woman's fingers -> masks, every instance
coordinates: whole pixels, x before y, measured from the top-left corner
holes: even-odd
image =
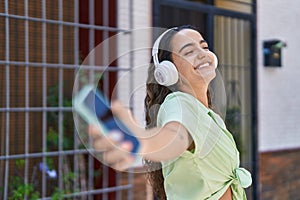
[[[97,137],[102,137],[102,135],[100,129],[95,125],[89,125],[87,129],[88,134],[94,139],[99,138]]]
[[[95,150],[100,151],[106,151],[114,147],[111,146],[113,146],[112,142],[108,141],[109,140],[105,137],[101,137],[101,138],[94,139],[93,142],[93,146]]]
[[[119,101],[113,101],[111,104],[111,108],[114,115],[118,117],[130,130],[135,132],[135,133],[139,131],[139,129],[136,129],[139,127],[134,118],[131,111],[127,108],[122,105]]]
[[[123,106],[118,100],[115,100],[111,102],[111,109],[113,113],[114,114],[118,116],[121,120],[126,120],[124,119],[132,118],[132,116],[130,110]]]
[[[131,155],[126,152],[125,151],[121,152],[117,150],[113,150],[115,151],[108,151],[103,154],[103,158],[104,162],[110,166],[112,168],[119,171],[123,171],[127,169],[131,166],[134,161],[135,157]],[[129,150],[128,148],[127,150]]]
[[[104,161],[108,163],[108,164],[112,164],[128,156],[132,156],[130,155],[130,151],[132,148],[132,144],[129,142],[122,142],[122,143],[117,146],[118,147],[111,149],[113,150],[106,151],[103,155],[103,157]]]
[[[97,126],[91,125],[88,128],[88,132],[91,137],[93,144],[94,149],[97,151],[105,151],[113,147],[113,142],[109,140],[110,139],[105,136],[103,136],[100,130]]]
[[[126,157],[111,165],[112,168],[119,171],[123,171],[131,167],[133,162],[134,162],[134,157],[132,156],[128,156],[130,157]]]
[[[88,132],[91,137],[92,137],[93,145],[94,148],[97,152],[101,152],[100,156],[97,156],[102,159],[100,160],[109,166],[117,170],[124,170],[131,166],[134,161],[134,157],[131,153],[132,147],[133,149],[133,144],[129,141],[122,141],[122,139],[119,132],[109,132],[108,135],[104,136],[102,135],[100,129],[96,126],[92,126],[92,125],[88,127]]]
[[[130,142],[122,142],[116,147],[110,150],[103,152],[102,159],[104,162],[105,163],[112,168],[119,171],[122,171],[129,168],[131,166],[134,161],[134,157],[130,152],[133,146]]]

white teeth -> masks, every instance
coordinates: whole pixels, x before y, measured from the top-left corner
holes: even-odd
[[[206,63],[202,65],[201,64],[200,68],[209,66],[209,63]]]
[[[205,67],[208,67],[209,65],[209,63],[206,63],[201,65],[197,67],[195,68],[198,69]]]

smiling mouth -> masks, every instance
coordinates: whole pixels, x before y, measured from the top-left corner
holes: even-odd
[[[200,69],[206,67],[210,66],[209,65],[209,63],[205,63],[203,64],[198,66],[194,68],[195,70]]]

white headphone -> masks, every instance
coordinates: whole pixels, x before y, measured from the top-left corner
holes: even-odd
[[[158,55],[160,41],[164,35],[170,31],[171,30],[175,29],[176,28],[171,28],[162,33],[157,39],[154,44],[152,50],[152,55],[155,68],[154,75],[154,76],[156,80],[160,85],[169,86],[174,84],[178,81],[178,77],[179,78],[177,69],[173,63],[171,61],[165,60],[161,62],[159,62]]]
[[[152,48],[152,55],[155,68],[154,75],[154,76],[156,80],[160,85],[169,86],[173,85],[178,82],[179,77],[178,72],[176,67],[171,61],[165,60],[159,62],[158,55],[160,41],[164,35],[170,31],[170,30],[174,30],[176,27],[169,29],[162,33],[156,40]],[[215,68],[217,68],[218,62],[217,56],[212,52],[214,59]]]

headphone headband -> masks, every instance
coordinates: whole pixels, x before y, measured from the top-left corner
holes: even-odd
[[[168,33],[171,30],[173,30],[177,27],[173,27],[173,28],[168,29],[161,34],[156,40],[152,48],[152,55],[154,64],[156,67],[159,62],[158,57],[159,46],[160,42],[164,35]]]

